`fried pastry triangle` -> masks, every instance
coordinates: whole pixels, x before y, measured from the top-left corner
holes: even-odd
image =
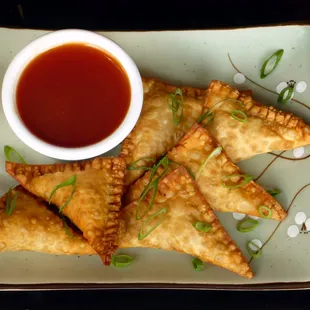
[[[121,213],[120,239],[119,244],[121,248],[145,247],[150,248],[157,248],[165,250],[174,250],[185,253],[199,258],[203,261],[209,262],[239,274],[240,275],[249,278],[253,278],[253,273],[241,252],[221,225],[215,214],[200,192],[196,184],[184,167],[181,166],[164,178],[159,182],[158,191],[154,203],[151,208],[143,219],[139,221],[136,220],[136,216],[137,200],[123,209]],[[161,218],[163,222],[158,226],[147,236],[143,239],[139,241],[138,237],[142,224],[145,223],[146,219],[164,209],[166,210],[166,216]],[[207,232],[198,231],[194,226],[198,222],[202,222],[212,226],[211,230]],[[145,199],[141,202],[148,205],[151,195],[147,195]],[[158,216],[165,216],[163,212]],[[156,224],[150,222],[151,227]],[[153,218],[156,222],[160,219]],[[147,224],[144,228],[148,231]]]
[[[207,93],[204,111],[210,110],[214,113],[214,117],[213,121],[208,123],[207,128],[210,132],[224,148],[227,153],[233,162],[244,160],[259,154],[280,150],[289,150],[298,147],[310,144],[310,127],[303,120],[292,114],[278,110],[271,106],[265,106],[254,101],[252,97],[241,93],[227,84],[215,80],[210,83]],[[247,122],[242,122],[238,121],[231,116],[232,110],[242,110],[247,116]]]
[[[7,216],[6,209],[6,204],[9,194],[5,194],[0,200],[0,252],[9,251],[30,251],[41,252],[60,255],[60,254],[73,255],[77,254],[81,255],[88,254],[94,254],[95,252],[81,234],[72,229],[68,226],[64,227],[64,222],[48,208],[46,203],[42,200],[34,196],[25,190],[20,185],[11,191],[11,198],[17,195],[16,205],[11,214]]]
[[[135,127],[122,144],[121,155],[126,161],[127,166],[141,159],[139,166],[152,166],[157,159],[162,156],[179,141],[184,134],[189,130],[201,114],[205,94],[205,90],[187,87],[179,87],[182,91],[184,100],[183,116],[179,124],[175,125],[171,108],[169,108],[168,103],[169,95],[174,93],[178,87],[165,84],[156,80],[143,78],[144,96],[144,105],[139,119]],[[129,170],[126,174],[125,181],[127,187],[140,177],[144,172],[143,170]],[[142,160],[145,158],[154,158],[153,162],[149,160]]]
[[[55,187],[75,175],[76,179],[75,189],[71,198],[67,206],[63,209],[63,213],[82,231],[84,236],[99,255],[105,264],[109,265],[112,254],[117,247],[117,234],[119,226],[119,213],[124,184],[125,164],[124,160],[120,158],[106,158],[102,157],[80,163],[68,164],[42,165],[26,165],[9,162],[6,163],[6,171],[19,182],[22,186],[35,195],[49,201],[50,196]],[[62,208],[72,193],[72,186],[66,186],[57,190],[52,197],[51,203],[55,204],[58,208]]]
[[[233,175],[244,175],[240,168],[233,163],[223,149],[220,154],[209,159],[202,170],[203,164],[208,157],[219,145],[211,136],[206,129],[196,123],[192,128],[181,140],[179,144],[168,153],[169,159],[183,165],[191,171],[195,175],[197,184],[206,199],[214,210],[222,212],[237,212],[255,216],[262,217],[261,213],[259,212],[260,206],[264,206],[271,210],[271,218],[275,220],[282,220],[288,215],[278,202],[259,185],[252,181],[240,187],[234,188],[236,184],[240,184],[240,178],[236,177],[231,179],[232,183],[230,188],[224,185],[226,177]]]

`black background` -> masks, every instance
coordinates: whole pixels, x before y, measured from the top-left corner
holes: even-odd
[[[170,0],[146,0],[142,1],[126,0],[51,1],[47,0],[35,1],[24,0],[16,1],[0,0],[0,26],[11,27],[56,29],[69,28],[81,28],[95,30],[154,30],[240,27],[293,22],[305,22],[310,21],[310,0],[281,1],[252,0],[215,0],[211,1],[193,0],[180,1]],[[281,292],[236,292],[202,291],[146,290],[108,290],[104,291],[73,291],[51,292],[0,292],[0,310],[71,309],[150,309],[220,309],[224,308],[255,309],[310,309],[310,295],[309,291]],[[18,8],[18,4],[22,6],[24,18],[21,18]]]

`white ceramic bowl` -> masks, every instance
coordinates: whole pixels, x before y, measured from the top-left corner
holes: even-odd
[[[134,62],[122,48],[108,38],[90,31],[71,29],[67,30],[61,30],[49,33],[40,37],[29,44],[18,53],[10,64],[4,77],[2,88],[2,102],[5,115],[8,122],[14,132],[23,142],[36,151],[50,157],[65,160],[79,160],[94,157],[105,153],[121,143],[134,127],[140,115],[143,103],[143,88],[140,74]],[[109,136],[97,143],[86,147],[72,148],[59,147],[45,142],[40,139],[31,133],[24,124],[19,115],[16,105],[16,90],[20,76],[29,63],[38,55],[50,49],[68,43],[80,43],[93,45],[102,49],[119,61],[126,73],[128,77],[131,89],[131,102],[126,116],[118,128]]]

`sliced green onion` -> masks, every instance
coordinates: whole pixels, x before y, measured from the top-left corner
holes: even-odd
[[[237,226],[237,230],[240,232],[244,233],[252,231],[256,228],[259,223],[257,220],[251,219],[245,219],[247,220],[240,221]]]
[[[232,110],[231,113],[232,118],[233,118],[238,121],[244,123],[246,122],[248,117],[247,116],[243,111],[239,110]]]
[[[253,180],[253,176],[249,175],[242,175],[235,174],[227,176],[224,179],[223,186],[230,189],[238,188],[242,187],[247,184]],[[230,185],[225,182],[232,180],[231,179],[233,178],[241,178],[244,180],[239,183]]]
[[[151,170],[152,168],[153,167],[143,166],[137,166],[137,164],[141,161],[152,161],[153,163],[157,160],[154,158],[148,157],[145,157],[141,158],[137,160],[131,164],[127,167],[127,170]]]
[[[251,257],[255,258],[259,258],[261,255],[261,250],[259,246],[258,246],[254,243],[250,241],[249,243],[248,241],[247,248],[247,249],[249,253],[251,256]],[[251,245],[257,249],[258,250],[254,252],[251,248],[250,245]]]
[[[203,269],[203,262],[198,258],[193,258],[192,261],[193,268],[197,271],[202,271]]]
[[[196,175],[196,180],[198,179],[201,173],[204,169],[206,165],[210,159],[221,154],[222,150],[222,146],[219,146],[217,147],[209,154],[200,167]]]
[[[209,232],[212,228],[212,224],[205,222],[198,222],[200,221],[196,222],[195,224],[192,225],[196,228],[196,230],[203,232]]]
[[[270,195],[274,197],[280,194],[281,194],[281,190],[277,189],[269,189],[271,190],[267,190],[267,191]]]
[[[127,266],[131,265],[134,260],[134,258],[128,255],[123,254],[121,255],[112,255],[111,262],[111,266],[113,266],[119,268],[127,267]]]
[[[167,171],[170,161],[168,158],[168,156],[163,157],[158,163],[154,165],[152,169],[150,170],[151,172],[150,178],[148,183],[145,187],[140,196],[140,197],[144,196],[145,192],[148,191],[150,186],[151,186],[153,179],[154,178],[158,168],[162,165],[164,167],[164,171],[162,172],[158,178],[159,178]]]
[[[263,79],[265,78],[271,73],[275,70],[279,63],[283,55],[284,51],[283,49],[280,49],[270,56],[264,63],[261,69],[261,71],[260,78]]]
[[[10,216],[14,210],[15,209],[18,196],[18,192],[15,193],[12,200],[12,190],[10,187],[8,194],[7,193],[6,207],[5,211],[7,216]]]
[[[169,107],[172,111],[173,120],[175,125],[179,125],[183,117],[184,101],[183,95],[181,89],[178,88],[173,94],[169,94],[167,103]],[[179,111],[180,109],[180,113],[178,113]]]
[[[65,203],[59,210],[59,212],[62,212],[64,208],[68,205],[71,200],[72,197],[75,190],[76,182],[76,175],[73,175],[65,181],[57,185],[52,191],[49,197],[49,205],[51,202],[52,196],[54,195],[57,190],[63,187],[70,186],[72,186],[72,190],[70,194],[70,195]]]
[[[292,98],[294,87],[290,86],[288,86],[282,90],[278,97],[278,103],[284,103],[288,101]]]
[[[238,103],[242,106],[240,107],[244,107],[245,106],[244,102],[241,101],[236,99],[231,98],[227,98],[227,99],[222,100],[216,103],[211,107],[209,111],[215,107],[216,106],[227,101],[233,101]]]
[[[263,205],[258,207],[258,211],[261,216],[262,217],[268,219],[272,217],[272,210],[268,207]],[[267,211],[267,215],[266,213]]]
[[[147,187],[147,190],[143,192],[143,195],[141,195],[138,201],[136,209],[136,220],[141,220],[147,213],[151,208],[153,204],[158,190],[159,178],[156,178],[152,183],[151,185]],[[151,189],[155,189],[153,191],[152,197],[146,209],[143,213],[144,214],[140,215],[141,202],[147,194]]]
[[[167,214],[168,209],[166,208],[168,207],[164,207],[157,212],[149,217],[142,225],[139,232],[138,236],[138,240],[143,240],[163,222]],[[157,217],[161,215],[163,212],[163,215],[161,219],[159,219],[157,223],[150,229],[143,233],[145,226],[152,220]]]
[[[214,118],[214,113],[209,110],[208,110],[202,114],[197,120],[198,125],[199,124],[203,121],[207,119],[208,120],[204,123],[204,127],[206,127]]]
[[[11,155],[12,152],[16,154],[16,155],[19,159],[21,163],[26,164],[26,162],[22,156],[13,148],[11,146],[5,145],[4,148],[4,152],[5,156],[8,161],[13,162]]]
[[[64,229],[66,233],[69,237],[73,239],[74,237],[69,228],[67,224],[66,220],[64,216],[61,216],[61,217],[63,224]]]

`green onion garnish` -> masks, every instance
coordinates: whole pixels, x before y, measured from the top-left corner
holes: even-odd
[[[141,195],[137,204],[136,211],[136,220],[140,220],[145,216],[152,206],[153,204],[158,190],[159,178],[156,178],[152,183],[151,185],[147,187],[147,190],[143,192],[143,195]],[[151,189],[155,189],[153,191],[152,197],[146,209],[143,213],[144,214],[140,215],[141,202],[147,194]]]
[[[206,119],[208,120],[204,123],[204,127],[206,127],[214,118],[214,113],[209,110],[208,110],[205,112],[197,119],[197,123],[199,124]]]
[[[14,210],[15,209],[18,196],[18,192],[15,193],[12,200],[12,190],[10,187],[8,194],[7,193],[6,207],[5,211],[7,216],[10,216]]]
[[[260,78],[263,79],[269,75],[269,74],[275,70],[279,63],[283,55],[284,51],[283,49],[280,49],[270,56],[264,63],[261,69],[261,71]]]
[[[21,163],[26,164],[26,162],[22,156],[13,148],[7,145],[5,145],[4,148],[4,152],[5,156],[8,161],[13,162],[12,157],[11,159],[11,154],[12,152],[16,154],[16,155],[19,159]]]
[[[249,243],[248,241],[247,248],[247,249],[249,253],[251,256],[251,257],[255,258],[259,258],[261,255],[261,250],[259,246],[258,246],[254,243],[250,241]],[[253,251],[250,246],[251,245],[256,248],[256,251]]]
[[[222,150],[222,146],[219,146],[217,147],[209,154],[200,167],[196,175],[196,179],[198,179],[201,173],[204,169],[208,161],[212,158],[221,154]]]
[[[173,94],[169,94],[167,103],[169,107],[172,111],[173,119],[174,123],[176,126],[179,125],[182,119],[183,115],[184,104],[184,100],[183,95],[181,89],[178,88]],[[179,111],[180,109],[180,113]]]
[[[154,158],[148,157],[144,157],[142,158],[141,158],[137,160],[131,164],[126,168],[129,170],[150,170],[153,168],[146,166],[137,166],[137,164],[141,161],[152,161],[153,163],[157,160]]]
[[[144,239],[154,230],[163,222],[167,214],[168,209],[166,208],[168,207],[164,207],[157,212],[149,217],[142,225],[139,232],[138,236],[138,240],[142,240]],[[153,227],[148,230],[144,233],[143,232],[146,225],[152,220],[157,217],[161,215],[163,212],[163,215]]]
[[[136,218],[137,220],[141,220],[151,208],[154,202],[155,197],[157,193],[159,181],[160,179],[166,172],[170,163],[170,161],[167,156],[165,156],[155,165],[153,167],[150,171],[151,171],[150,179],[147,185],[146,185],[139,198],[136,209]],[[139,214],[141,202],[145,197],[146,195],[151,189],[154,189],[152,197],[150,202],[145,212],[141,215]],[[153,181],[154,178],[157,170],[161,165],[162,165],[164,169],[162,173]]]
[[[192,225],[196,228],[196,230],[203,232],[209,232],[212,228],[212,224],[205,222],[198,222],[200,221],[196,222],[195,224]]]
[[[203,269],[203,262],[198,258],[193,258],[192,261],[193,268],[197,271],[202,271]]]
[[[244,123],[246,122],[248,117],[247,116],[243,111],[239,110],[232,110],[231,113],[232,118],[233,118],[238,121]]]
[[[71,200],[72,197],[75,190],[76,180],[76,175],[73,175],[65,181],[57,185],[52,191],[49,197],[49,205],[51,202],[52,196],[54,195],[57,190],[63,187],[70,186],[72,186],[72,190],[70,194],[70,195],[65,203],[59,210],[59,212],[62,212],[64,208],[68,205]]]
[[[281,190],[277,189],[269,189],[271,190],[267,190],[267,191],[270,195],[274,197],[280,194],[281,194]]]
[[[240,232],[244,233],[249,232],[254,230],[259,223],[257,220],[251,219],[245,219],[247,220],[240,221],[237,226],[237,230]]]
[[[293,94],[294,87],[290,86],[288,86],[282,90],[278,97],[278,103],[284,103],[288,101],[292,98],[292,94]]]
[[[230,189],[238,188],[242,187],[247,184],[253,180],[253,176],[249,175],[242,175],[235,174],[227,176],[224,179],[223,186]],[[235,184],[235,182],[232,182],[232,184],[227,184],[227,181],[232,181],[230,180],[234,178],[240,178],[244,180],[239,183]]]
[[[121,255],[112,255],[111,262],[111,264],[110,265],[115,267],[120,268],[126,267],[132,264],[134,258],[128,255],[123,254]]]
[[[69,237],[73,239],[74,237],[69,228],[67,224],[66,220],[64,216],[61,216],[61,217],[63,224],[64,229],[66,233]]]
[[[262,217],[267,219],[271,218],[272,214],[272,210],[268,207],[263,205],[258,207],[258,211],[261,216]]]

